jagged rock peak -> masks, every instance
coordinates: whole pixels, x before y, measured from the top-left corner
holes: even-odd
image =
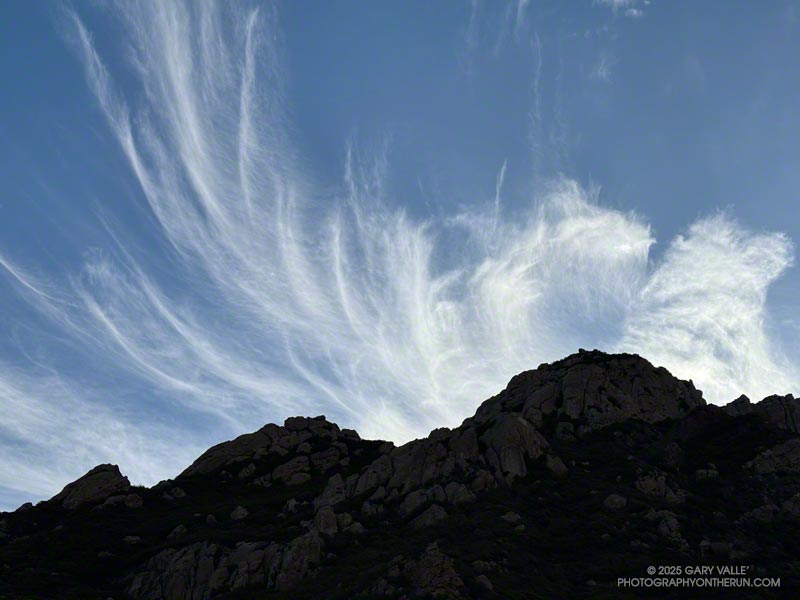
[[[220,469],[229,464],[248,458],[260,458],[272,450],[280,452],[294,450],[301,444],[313,438],[325,438],[332,442],[338,439],[360,439],[354,430],[341,429],[334,423],[329,422],[324,416],[310,417],[296,416],[285,419],[284,426],[269,423],[256,432],[242,435],[232,440],[215,445],[202,454],[194,463],[181,473],[180,477],[184,477],[209,473]]]
[[[572,422],[586,430],[596,429],[629,419],[638,419],[649,422],[680,418],[695,408],[706,405],[701,392],[695,388],[693,382],[680,380],[661,367],[656,367],[640,356],[631,354],[610,354],[596,350],[581,351],[551,364],[540,365],[537,369],[521,373],[513,378],[503,392],[483,403],[474,417],[475,423],[483,423],[504,412],[519,412],[537,428],[554,429],[559,422]]]
[[[131,487],[128,478],[121,473],[117,465],[109,464],[100,464],[75,481],[67,485],[60,493],[53,497],[52,501],[60,501],[64,508],[72,510],[86,503],[95,503],[105,499],[112,495],[128,491]]]
[[[753,414],[775,427],[796,433],[800,432],[800,399],[796,399],[791,393],[785,396],[775,395],[768,396],[754,405],[747,396],[743,395],[723,407],[724,412],[732,416],[739,416]]]
[[[484,402],[473,417],[466,419],[461,427],[454,431],[444,428],[432,431],[427,443],[447,442],[452,436],[455,443],[464,444],[475,436],[475,426],[480,429],[482,443],[494,449],[502,465],[498,470],[522,474],[522,457],[515,456],[519,445],[529,459],[546,452],[547,443],[538,432],[549,436],[567,429],[577,435],[629,419],[638,419],[649,422],[680,418],[695,408],[705,404],[701,393],[692,383],[677,379],[662,367],[657,368],[640,356],[581,350],[576,354],[515,376],[504,391]],[[295,451],[312,439],[324,438],[332,442],[344,439],[359,440],[356,431],[340,428],[322,416],[312,418],[299,416],[286,419],[283,426],[269,424],[257,431],[217,445],[208,450],[179,476],[184,477],[210,473],[249,459],[258,459],[272,452]],[[413,453],[419,444],[412,444],[393,450],[392,462]],[[474,454],[476,449],[469,445],[468,454]],[[358,491],[364,491],[365,481]],[[491,432],[485,431],[491,423]]]

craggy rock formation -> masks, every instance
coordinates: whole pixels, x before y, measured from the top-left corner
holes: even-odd
[[[771,397],[756,405],[741,399],[724,408],[706,405],[699,390],[637,356],[584,352],[514,377],[504,391],[484,403],[456,429],[441,428],[402,446],[367,440],[322,418],[294,417],[210,448],[179,476],[150,488],[133,488],[114,466],[100,465],[49,501],[0,516],[0,598],[125,598],[151,600],[203,600],[213,598],[460,598],[635,597],[638,590],[616,588],[617,577],[643,576],[650,564],[705,564],[715,561],[746,563],[760,574],[782,578],[781,591],[795,589],[800,577],[800,438],[792,426],[794,399]],[[679,597],[686,590],[664,591],[665,597]]]
[[[759,474],[786,473],[800,473],[800,439],[794,438],[766,450],[747,463],[746,467],[750,468],[755,472]]]
[[[129,597],[151,600],[160,600],[164,598],[189,598],[193,600],[200,600],[242,588],[259,586],[265,589],[289,590],[298,585],[313,566],[320,563],[322,543],[318,532],[310,531],[284,546],[276,543],[256,542],[240,542],[232,549],[206,542],[200,542],[178,549],[166,549],[147,561],[143,568],[137,571],[127,589]]]
[[[731,416],[736,416],[753,414],[775,427],[796,433],[800,432],[800,399],[796,399],[791,394],[784,396],[772,395],[753,405],[747,396],[743,395],[723,408]]]
[[[97,502],[119,493],[128,491],[130,484],[129,480],[121,474],[117,465],[101,464],[92,469],[79,479],[69,484],[51,500],[60,502],[65,509],[75,509],[84,504]]]
[[[637,419],[651,423],[683,417],[690,411],[705,404],[701,392],[695,389],[693,384],[676,379],[664,368],[656,368],[636,355],[606,355],[601,352],[581,352],[551,365],[543,365],[533,371],[525,372],[513,378],[504,392],[483,404],[472,419],[477,423],[484,423],[501,412],[519,412],[534,426],[547,432],[553,432],[561,422],[572,425],[571,429],[584,433],[631,419]]]

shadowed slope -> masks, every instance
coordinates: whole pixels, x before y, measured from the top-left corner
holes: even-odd
[[[504,391],[486,401],[456,429],[436,429],[427,437],[396,447],[391,442],[369,441],[322,418],[294,417],[210,448],[178,477],[149,488],[110,489],[104,482],[91,486],[97,468],[74,484],[88,500],[68,508],[60,497],[2,516],[0,588],[5,598],[103,598],[113,595],[140,599],[255,598],[333,598],[469,598],[624,597],[637,591],[617,588],[617,577],[640,577],[650,564],[747,564],[763,575],[782,577],[782,593],[795,588],[800,524],[800,439],[783,425],[758,415],[774,403],[770,398],[741,414],[742,401],[725,409],[706,405],[699,390],[637,356],[585,351],[514,377]]]

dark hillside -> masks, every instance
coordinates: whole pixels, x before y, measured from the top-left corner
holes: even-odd
[[[0,598],[196,600],[266,598],[489,598],[796,597],[800,591],[800,438],[792,424],[798,401],[789,396],[752,404],[745,398],[723,408],[706,405],[699,390],[637,356],[583,352],[514,377],[505,390],[487,401],[457,429],[436,429],[428,437],[401,446],[365,439],[322,418],[295,417],[209,449],[179,476],[150,488],[132,487],[114,465],[100,465],[51,500],[0,515]],[[621,588],[617,579],[648,577],[648,566],[745,566],[747,578],[780,578],[780,586],[763,589]]]

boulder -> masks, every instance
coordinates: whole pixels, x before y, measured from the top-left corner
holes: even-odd
[[[474,502],[476,498],[475,494],[467,488],[464,484],[453,481],[450,481],[444,488],[446,499],[449,504],[457,505],[465,503]]]
[[[479,493],[495,487],[496,481],[488,471],[480,469],[475,475],[470,485],[472,491]]]
[[[271,474],[269,473],[264,475],[263,475],[253,479],[251,483],[253,485],[262,487],[267,488],[271,486]]]
[[[449,450],[453,457],[454,462],[457,467],[464,469],[471,463],[479,460],[480,452],[477,434],[474,427],[466,426],[453,431],[448,441]]]
[[[359,440],[361,439],[359,435],[355,430],[351,429],[344,428],[340,431],[345,438],[353,440]]]
[[[637,489],[647,496],[655,498],[662,498],[672,504],[681,504],[685,499],[686,493],[679,488],[668,485],[666,473],[658,471],[653,471],[639,476],[635,484]]]
[[[800,493],[798,493],[781,503],[781,515],[785,518],[795,520],[800,519]]]
[[[173,540],[184,536],[189,532],[186,526],[182,524],[179,524],[171,531],[167,537],[168,539]]]
[[[527,421],[518,415],[504,413],[496,417],[492,426],[479,438],[487,447],[485,454],[488,464],[509,483],[518,477],[524,477],[527,473],[526,459],[534,460],[542,456],[549,447],[547,440]]]
[[[309,458],[306,456],[297,456],[275,468],[272,473],[272,479],[278,481],[282,481],[286,483],[290,482],[293,476],[299,473],[307,474],[310,466]]]
[[[455,454],[450,452],[446,444],[448,440],[434,441],[424,439],[414,441],[394,449],[389,455],[392,472],[391,477],[386,485],[387,489],[398,489],[400,494],[404,495],[411,491],[443,478],[450,476],[455,469]],[[380,478],[376,478],[375,482],[368,482],[377,487]],[[362,484],[363,491],[370,491],[368,486],[366,490]]]
[[[627,498],[623,496],[616,494],[609,494],[604,501],[603,505],[606,510],[613,511],[617,511],[621,510],[625,508],[627,504]]]
[[[310,455],[310,460],[313,468],[317,471],[324,472],[334,467],[339,462],[341,455],[340,450],[336,447],[332,446],[322,451]]]
[[[321,535],[328,536],[333,536],[337,533],[338,529],[337,517],[333,510],[330,506],[322,506],[316,513],[314,519],[314,526]]]
[[[656,528],[659,535],[683,548],[688,548],[688,544],[682,535],[680,525],[677,516],[672,511],[651,509],[645,514],[644,518],[649,521],[654,521],[658,523]]]
[[[777,445],[761,453],[754,459],[746,464],[745,467],[758,474],[789,473],[796,473],[800,472],[800,439],[793,438],[785,442]]]
[[[715,480],[719,479],[719,472],[714,464],[709,463],[705,468],[701,469],[697,469],[695,472],[695,479],[698,481],[704,481]]]
[[[724,541],[718,541],[712,542],[704,538],[699,545],[700,554],[705,558],[714,558],[724,560],[730,560],[733,545],[728,542]]]
[[[568,421],[561,421],[557,423],[555,430],[555,435],[557,439],[562,440],[575,440],[575,431],[573,423]]]
[[[355,494],[358,495],[371,491],[388,481],[392,474],[392,461],[389,455],[382,455],[365,469],[364,473],[359,478],[355,490]]]
[[[256,466],[254,463],[250,463],[241,469],[238,474],[238,479],[246,479],[253,476],[256,471]]]
[[[321,495],[316,498],[313,503],[316,510],[323,506],[334,506],[347,498],[346,488],[346,484],[340,473],[335,473],[329,480]]]
[[[427,547],[424,553],[416,560],[411,560],[404,564],[403,574],[412,584],[414,597],[429,597],[447,600],[460,600],[464,597],[464,585],[463,581],[455,569],[455,564],[453,560],[439,549],[437,544],[433,543]]]
[[[270,423],[256,432],[242,435],[232,440],[218,444],[207,450],[189,467],[180,474],[179,478],[211,473],[218,471],[229,464],[253,458],[258,451],[267,451],[282,440],[288,440],[289,433],[286,429]]]
[[[398,508],[400,514],[406,516],[414,513],[428,501],[428,497],[425,491],[421,490],[415,490],[407,495],[400,504]]]
[[[568,469],[560,457],[553,454],[548,454],[546,458],[546,467],[556,479],[562,479],[568,476]]]
[[[53,497],[52,501],[60,502],[63,507],[69,510],[73,510],[86,503],[97,503],[113,495],[127,492],[131,487],[128,478],[122,475],[117,465],[102,464],[92,469],[79,479],[67,485],[60,493]]]
[[[286,481],[286,485],[290,487],[300,485],[307,482],[311,479],[311,474],[301,472],[292,474],[290,478]]]
[[[732,416],[742,416],[752,413],[754,406],[747,395],[742,394],[737,399],[722,407],[726,413]]]
[[[338,515],[337,516],[337,525],[339,530],[344,530],[351,526],[354,521],[353,517],[348,513],[343,513]]]
[[[679,469],[683,464],[685,458],[683,450],[677,442],[673,441],[665,445],[662,454],[663,465],[674,470]]]
[[[476,585],[481,589],[487,592],[492,592],[494,588],[493,589],[493,585],[487,576],[483,574],[476,576],[475,581]]]
[[[311,569],[320,562],[323,543],[319,534],[316,530],[312,530],[307,533],[291,541],[286,548],[281,565],[281,569],[276,580],[276,590],[283,591],[292,589],[306,577]]]
[[[366,529],[360,522],[354,521],[350,525],[346,527],[343,531],[352,535],[358,536],[362,535],[366,533]]]
[[[744,514],[740,517],[739,522],[754,521],[761,523],[771,523],[775,521],[781,513],[781,507],[769,502],[766,503]]]
[[[136,494],[129,494],[124,497],[124,505],[128,508],[137,509],[143,507],[143,499],[140,495]]]
[[[117,506],[122,505],[128,508],[137,509],[143,507],[143,500],[141,496],[137,494],[128,494],[126,495],[119,495],[109,496],[98,508],[102,507]]]
[[[437,524],[446,519],[448,515],[445,509],[435,503],[417,517],[411,521],[412,528],[421,529],[428,528]]]
[[[521,520],[521,516],[514,512],[510,511],[499,517],[505,522],[513,525],[519,523]]]
[[[249,511],[241,505],[235,508],[230,514],[230,519],[235,521],[239,521],[245,519],[249,515]]]

